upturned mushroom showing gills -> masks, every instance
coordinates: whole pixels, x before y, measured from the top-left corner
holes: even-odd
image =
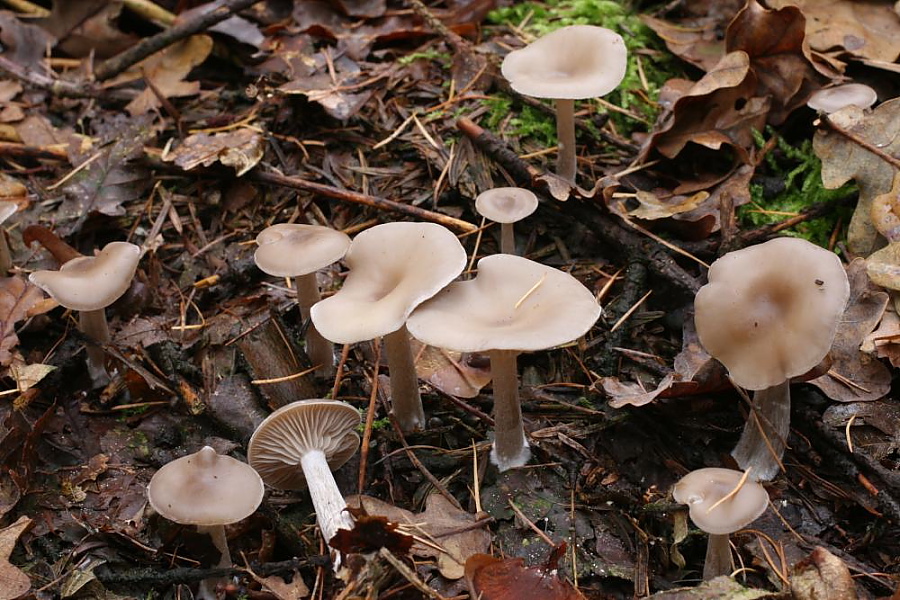
[[[627,51],[622,37],[610,30],[600,27],[585,25],[573,25],[558,29],[536,40],[524,48],[510,52],[504,59],[500,70],[513,89],[523,95],[554,100],[557,114],[558,151],[557,176],[574,184],[577,171],[575,145],[574,100],[604,96],[615,89],[623,80],[627,65]]]
[[[443,226],[430,223],[395,222],[374,226],[355,237],[344,260],[350,271],[341,289],[332,296],[314,305],[311,312],[313,322],[325,338],[337,343],[347,344],[370,340],[383,336],[390,375],[392,410],[401,428],[406,432],[423,428],[425,420],[406,323],[408,316],[415,307],[435,294],[461,273],[466,263],[466,253],[456,236]]]
[[[275,411],[261,423],[251,438],[248,448],[248,462],[260,475],[265,483],[277,489],[292,490],[308,489],[316,514],[317,523],[326,542],[331,540],[339,529],[353,529],[354,522],[332,474],[356,453],[360,440],[355,431],[360,422],[360,415],[354,407],[344,402],[314,399],[294,402]]]
[[[30,281],[41,288],[65,308],[79,311],[79,328],[85,335],[99,343],[109,343],[110,336],[105,309],[126,292],[136,271],[142,250],[136,245],[126,242],[110,242],[96,256],[75,258],[62,265],[58,271],[35,271],[29,277]],[[102,348],[89,344],[86,349],[89,374],[97,387],[108,383],[110,375],[107,370],[105,354]]]
[[[245,463],[230,457],[217,454],[212,447],[206,446],[197,452],[170,462],[157,471],[149,483],[147,490],[148,500],[156,512],[167,519],[180,524],[197,526],[198,531],[209,534],[220,553],[219,567],[231,567],[232,563],[225,532],[225,526],[239,521],[251,515],[261,503],[264,493],[263,482],[255,470]],[[216,600],[215,585],[222,580],[208,579],[201,582],[197,598],[204,600]]]
[[[524,465],[530,459],[530,450],[525,436],[519,397],[516,362],[519,352],[543,350],[578,339],[591,328],[601,314],[601,308],[593,294],[575,278],[564,272],[514,255],[498,254],[480,259],[476,279],[453,283],[414,311],[408,321],[409,331],[420,341],[437,347],[464,352],[488,352],[490,357],[494,396],[495,437],[491,458],[501,471]]]
[[[780,238],[726,254],[711,264],[708,276],[709,282],[698,291],[695,300],[695,323],[700,342],[709,354],[726,366],[733,384],[755,392],[749,418],[739,442],[732,454],[742,469],[751,470],[751,478],[770,481],[778,473],[790,426],[790,378],[804,374],[818,365],[829,353],[849,295],[848,278],[839,258],[833,253],[801,239]]]
[[[537,208],[539,203],[535,194],[526,189],[514,187],[499,187],[483,192],[477,196],[475,204],[476,210],[481,216],[501,224],[501,253],[508,254],[517,254],[516,249],[513,224],[531,215]]]
[[[708,580],[721,575],[732,573],[729,535],[749,525],[765,512],[769,499],[768,493],[759,483],[749,480],[748,473],[722,468],[702,468],[687,474],[674,486],[673,495],[676,502],[688,505],[690,517],[698,528],[709,534],[703,573],[703,579]]]
[[[308,320],[311,307],[321,299],[315,272],[340,260],[346,253],[350,245],[350,238],[342,232],[323,226],[284,223],[270,226],[261,232],[256,239],[258,246],[254,259],[258,267],[267,274],[279,277],[293,278],[301,317]],[[332,343],[325,339],[311,322],[306,332],[306,351],[320,376],[328,377],[334,374],[334,355]]]

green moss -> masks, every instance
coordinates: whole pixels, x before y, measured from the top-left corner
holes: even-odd
[[[424,60],[439,62],[444,68],[448,67],[452,60],[452,56],[445,52],[441,52],[431,49],[420,52],[415,52],[397,59],[397,62],[401,65],[406,66],[417,60]]]

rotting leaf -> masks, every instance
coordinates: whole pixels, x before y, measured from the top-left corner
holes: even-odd
[[[855,600],[857,596],[856,588],[848,568],[844,562],[822,547],[816,547],[808,557],[795,565],[793,574],[790,579],[790,586],[792,597],[796,600]]]
[[[670,51],[680,58],[705,71],[711,70],[725,53],[725,43],[720,34],[721,23],[719,19],[707,17],[686,19],[676,22],[671,22],[647,15],[642,15],[641,20],[649,27],[663,40]]]
[[[429,346],[413,339],[411,341],[416,371],[419,378],[427,381],[432,385],[446,393],[461,398],[474,398],[479,394],[481,389],[491,381],[490,367],[479,368],[473,365],[469,359],[472,355]]]
[[[712,600],[717,599],[740,600],[756,600],[776,597],[776,594],[763,590],[743,587],[740,583],[730,576],[720,576],[708,581],[702,582],[699,586],[687,588],[680,588],[657,593],[650,596],[646,600]]]
[[[900,319],[893,304],[889,304],[877,328],[866,337],[861,346],[862,351],[880,358],[887,358],[893,367],[900,367]]]
[[[0,279],[0,364],[9,365],[13,358],[12,350],[18,343],[18,338],[15,332],[15,324],[28,316],[28,311],[44,298],[43,292],[36,286],[19,276],[14,276]]]
[[[366,514],[365,509],[355,509],[348,504],[347,510],[353,514],[355,523],[352,530],[339,529],[335,536],[328,542],[331,547],[345,554],[370,553],[385,548],[395,554],[403,556],[408,554],[413,544],[413,537],[399,531],[397,523],[389,521],[387,517]]]
[[[54,45],[56,41],[54,37],[38,26],[23,23],[11,11],[0,11],[0,41],[3,57],[25,69],[40,72],[45,72],[44,57],[48,47]]]
[[[20,569],[9,563],[9,558],[19,537],[30,525],[32,521],[28,516],[21,516],[16,522],[0,531],[0,600],[14,600],[29,591],[31,587],[31,582],[28,576]]]
[[[240,128],[235,130],[211,135],[204,133],[197,133],[189,136],[173,151],[165,155],[165,160],[172,161],[184,170],[190,170],[200,165],[209,166],[216,162],[234,168],[238,177],[255,167],[263,157],[265,146],[264,138],[257,130],[250,128]]]
[[[526,567],[523,558],[500,559],[486,554],[474,554],[465,563],[465,576],[472,597],[484,600],[583,600],[584,596],[569,583],[558,578],[556,569],[542,566]]]
[[[870,441],[865,446],[865,452],[878,458],[877,454],[886,455],[900,446],[900,402],[890,398],[886,398],[875,402],[860,402],[837,404],[828,407],[822,417],[822,422],[829,426],[843,431],[852,420],[853,427],[868,426],[877,430],[886,436],[888,440],[875,444]],[[882,451],[873,446],[883,446]]]
[[[299,572],[295,570],[293,574],[292,582],[288,583],[282,578],[276,575],[266,577],[262,577],[250,571],[249,572],[253,579],[271,593],[279,600],[297,600],[308,597],[310,592]]]

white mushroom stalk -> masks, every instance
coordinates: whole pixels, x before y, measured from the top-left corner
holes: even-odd
[[[739,441],[732,454],[738,465],[745,469],[750,468],[757,479],[767,481],[773,479],[782,467],[781,459],[787,446],[787,439],[790,428],[790,382],[786,380],[780,384],[754,392],[752,404],[748,418]]]
[[[346,503],[336,483],[331,470],[327,462],[325,453],[320,450],[313,450],[304,454],[300,464],[307,482],[309,493],[316,512],[317,522],[326,542],[331,540],[336,534],[339,529],[353,530],[354,522],[346,507]]]

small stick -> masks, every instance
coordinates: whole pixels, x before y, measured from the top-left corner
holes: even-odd
[[[727,501],[731,499],[740,491],[747,480],[752,469],[752,467],[748,467],[743,474],[733,489],[719,500],[707,509],[707,513],[711,513],[716,508]]]
[[[374,356],[372,378],[372,390],[370,395],[363,436],[360,446],[360,460],[358,480],[358,494],[362,495],[365,485],[366,473],[367,467],[369,446],[372,434],[378,389],[378,374],[381,356],[381,344],[373,344],[375,352]]]

